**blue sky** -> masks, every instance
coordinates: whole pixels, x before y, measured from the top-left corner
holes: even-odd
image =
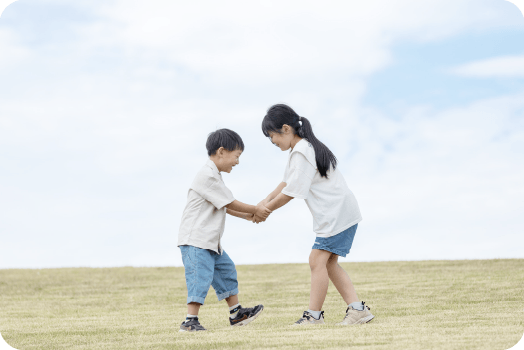
[[[516,7],[507,1],[414,1],[322,2],[239,2],[187,4],[183,2],[153,1],[141,3],[46,0],[42,1],[17,0],[0,16],[0,268],[21,267],[182,265],[175,241],[188,187],[206,157],[205,142],[208,133],[223,126],[236,130],[247,145],[239,167],[223,178],[238,200],[256,204],[280,182],[287,156],[269,143],[260,131],[260,123],[269,105],[284,101],[313,122],[315,132],[337,155],[342,173],[359,201],[364,219],[357,234],[353,251],[344,261],[498,258],[521,257],[524,179],[524,19]],[[237,263],[306,262],[314,239],[310,214],[304,202],[295,200],[258,226],[229,217],[223,245]]]
[[[462,33],[454,37],[439,41],[419,44],[410,43],[401,43],[393,47],[392,51],[393,61],[391,65],[373,75],[368,82],[368,91],[364,103],[381,108],[396,108],[404,105],[421,104],[430,104],[436,108],[443,109],[472,102],[480,99],[517,93],[524,89],[524,79],[517,79],[510,77],[478,78],[474,77],[466,79],[449,72],[449,68],[474,61],[498,56],[513,55],[520,55],[524,53],[524,27],[505,27],[476,32]],[[516,15],[510,12],[508,16]]]

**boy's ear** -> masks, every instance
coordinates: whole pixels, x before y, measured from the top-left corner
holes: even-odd
[[[224,151],[225,151],[224,147],[221,147],[216,151],[217,155],[222,156],[224,155]]]

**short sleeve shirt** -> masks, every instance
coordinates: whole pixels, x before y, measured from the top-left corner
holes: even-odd
[[[185,245],[189,245],[204,249],[209,249],[221,254],[221,248],[220,241],[224,231],[226,214],[226,210],[225,206],[235,200],[232,193],[223,182],[222,177],[215,164],[212,160],[208,160],[204,166],[200,169],[190,187],[187,198],[187,203],[183,213],[179,231],[178,242],[178,246]]]
[[[307,140],[303,139],[298,142],[290,153],[283,180],[287,184],[282,193],[295,198],[304,199],[313,216],[313,229],[318,237],[328,237],[333,236],[356,224],[362,220],[358,204],[354,195],[348,187],[342,175],[338,169],[330,169],[327,174],[329,178],[321,177],[316,165],[315,150]]]

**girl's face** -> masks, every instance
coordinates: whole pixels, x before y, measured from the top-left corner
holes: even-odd
[[[282,128],[280,133],[273,132],[269,133],[271,141],[274,144],[278,147],[283,151],[289,150],[291,147],[294,140],[296,135],[293,133],[293,129],[288,125],[284,124]]]

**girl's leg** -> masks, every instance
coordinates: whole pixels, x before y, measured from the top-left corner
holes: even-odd
[[[346,272],[338,263],[338,255],[332,253],[327,262],[327,270],[329,277],[344,300],[348,305],[354,302],[358,302],[359,300],[354,287],[351,280]]]
[[[310,255],[309,261],[311,272],[311,290],[309,308],[310,310],[321,311],[328,289],[329,281],[328,271],[326,266],[329,258],[332,253],[324,250],[313,249]]]

